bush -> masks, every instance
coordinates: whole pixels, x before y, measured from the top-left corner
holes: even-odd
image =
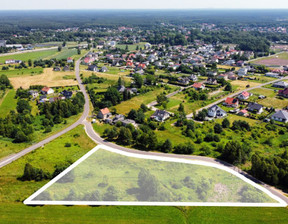
[[[65,143],[65,147],[71,147],[71,143]]]

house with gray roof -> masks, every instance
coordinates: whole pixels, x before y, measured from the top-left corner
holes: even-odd
[[[251,101],[248,105],[248,106],[247,110],[251,112],[256,112],[254,113],[261,114],[263,111],[263,106],[260,104],[252,102]]]
[[[223,117],[227,115],[226,111],[225,111],[217,105],[214,105],[209,108],[208,109],[208,116],[211,117]]]
[[[163,122],[164,121],[170,117],[170,115],[167,111],[163,110],[156,110],[155,112],[150,118],[155,120],[159,122]]]
[[[279,111],[275,113],[271,116],[271,120],[272,119],[276,121],[287,123],[288,121],[288,112],[284,110],[279,110]]]

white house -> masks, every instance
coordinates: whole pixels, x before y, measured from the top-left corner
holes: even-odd
[[[209,108],[208,109],[208,116],[211,117],[223,117],[227,115],[227,113],[222,109],[218,106],[216,105],[214,105]]]
[[[54,92],[54,90],[52,88],[48,87],[43,87],[41,91],[41,93],[47,95],[55,93]]]

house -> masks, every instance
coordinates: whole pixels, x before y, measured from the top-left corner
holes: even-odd
[[[191,86],[196,90],[200,90],[205,89],[205,85],[201,83],[195,83]]]
[[[228,98],[230,97],[226,98],[225,102],[222,104],[228,107],[238,107],[239,105],[239,101],[238,100],[234,98]]]
[[[198,78],[197,76],[192,74],[189,78],[191,81],[195,82],[199,79]]]
[[[208,116],[211,117],[223,117],[227,115],[227,114],[223,109],[216,105],[214,105],[209,108],[208,109]]]
[[[73,93],[74,92],[70,91],[65,90],[60,93],[67,99],[70,99],[72,97]]]
[[[29,94],[34,98],[38,97],[39,95],[38,91],[33,90],[29,90]]]
[[[279,111],[275,113],[271,116],[271,120],[272,119],[276,121],[287,123],[288,121],[288,112],[284,110],[279,110]]]
[[[48,101],[50,100],[48,100],[46,95],[43,95],[39,97],[39,101],[40,103],[44,103]]]
[[[164,121],[170,117],[170,115],[167,111],[163,110],[156,110],[155,112],[150,118],[155,120],[159,122],[163,122]]]
[[[243,91],[243,92],[239,94],[237,98],[241,100],[246,100],[252,95],[248,92],[246,91]]]
[[[70,71],[70,67],[67,65],[63,67],[65,68],[61,69],[66,72],[66,71]]]
[[[101,109],[98,114],[97,117],[97,118],[105,120],[105,119],[110,118],[108,117],[112,115],[111,114],[108,108],[103,108],[105,109]]]
[[[55,93],[53,92],[55,91],[51,88],[49,87],[43,87],[41,91],[42,94],[47,95]]]
[[[228,75],[228,79],[231,80],[237,80],[237,76],[233,73],[229,73]]]
[[[278,91],[278,95],[283,97],[288,98],[288,88],[283,89],[285,90],[280,90]]]
[[[61,71],[61,68],[58,66],[57,66],[53,68],[53,71]]]
[[[245,66],[244,65],[244,61],[238,61],[236,64],[236,66],[241,67]]]
[[[247,75],[248,69],[246,68],[243,68],[239,69],[237,73],[239,77],[243,77]]]
[[[95,72],[98,72],[99,70],[97,66],[98,65],[89,65],[87,70]]]
[[[208,76],[213,77],[217,76],[217,72],[215,71],[208,71],[207,74]]]
[[[119,93],[123,93],[125,90],[126,89],[125,86],[121,85],[120,87],[119,85],[117,89]]]
[[[49,98],[49,102],[51,103],[55,102],[59,100],[63,100],[66,98],[64,97],[51,97],[53,98]]]
[[[256,112],[254,113],[261,114],[263,111],[263,106],[257,103],[254,103],[252,102],[248,104],[248,106],[247,110],[251,112]]]
[[[276,88],[284,88],[288,87],[288,83],[287,83],[283,81],[278,81],[280,82],[275,82],[272,86]]]
[[[130,67],[130,68],[134,66],[133,62],[131,61],[127,61],[126,66],[126,67]]]
[[[269,72],[264,75],[268,77],[279,78],[279,74],[277,73]]]
[[[101,72],[105,73],[106,71],[107,73],[108,69],[106,66],[103,66],[100,71]]]
[[[0,40],[0,47],[6,47],[6,40]]]
[[[218,79],[222,79],[227,80],[228,79],[228,75],[226,74],[221,74],[217,76]]]
[[[240,116],[245,116],[245,117],[249,116],[249,114],[247,110],[245,109],[241,110],[240,110],[238,114]]]
[[[73,63],[73,58],[69,57],[67,59],[67,63]]]
[[[206,84],[213,85],[217,85],[218,84],[216,79],[215,78],[211,78],[209,77],[205,82]]]
[[[147,43],[144,45],[145,49],[149,49],[153,46],[149,43]]]
[[[190,79],[186,77],[180,77],[179,79],[178,77],[178,82],[183,85],[188,85],[190,83]]]

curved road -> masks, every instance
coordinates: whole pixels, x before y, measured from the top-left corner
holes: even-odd
[[[116,149],[128,152],[138,153],[139,154],[170,157],[190,159],[203,161],[222,165],[230,168],[234,170],[255,182],[261,185],[287,203],[288,203],[288,198],[280,191],[270,186],[269,186],[253,177],[240,169],[226,162],[216,159],[208,157],[196,156],[189,155],[169,154],[162,153],[158,152],[153,152],[141,151],[133,149],[123,147],[107,141],[101,138],[94,130],[91,123],[85,119],[89,116],[90,107],[89,102],[89,97],[86,91],[85,87],[82,83],[80,76],[80,60],[77,60],[75,68],[77,81],[78,81],[80,89],[84,96],[85,100],[84,111],[80,119],[76,122],[67,128],[56,134],[38,143],[31,146],[12,156],[7,158],[0,163],[0,168],[1,168],[7,165],[30,152],[46,144],[73,129],[78,125],[83,124],[85,128],[86,133],[92,140],[98,144],[100,144],[115,148]]]

